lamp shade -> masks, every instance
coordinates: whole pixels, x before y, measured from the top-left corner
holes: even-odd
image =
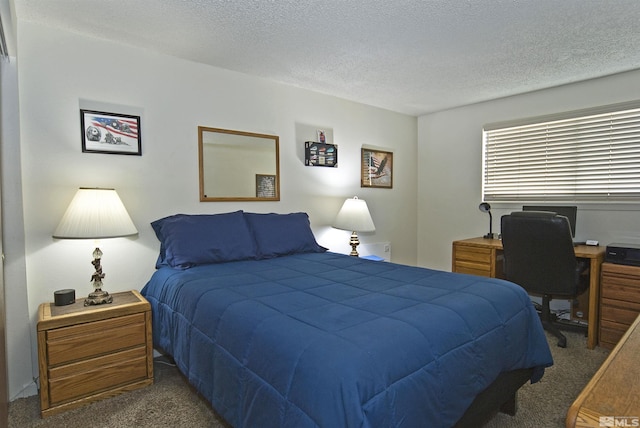
[[[339,229],[360,232],[372,232],[376,230],[366,202],[356,197],[346,200],[338,213],[333,223],[333,227]]]
[[[80,188],[74,197],[53,234],[53,238],[70,239],[95,239],[121,237],[134,235],[138,232],[121,200],[114,189],[96,188]]]

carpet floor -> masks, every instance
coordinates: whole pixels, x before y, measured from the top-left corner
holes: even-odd
[[[214,410],[187,382],[177,369],[159,357],[154,364],[154,385],[43,419],[39,416],[39,396],[16,399],[9,404],[9,428],[37,427],[58,428],[92,427],[99,428],[189,427],[230,428]],[[566,332],[568,343],[567,348],[557,348],[555,338],[547,336],[554,359],[554,366],[548,368],[540,383],[523,385],[518,394],[518,411],[514,417],[499,413],[486,424],[484,428],[561,428],[565,426],[565,415],[571,404],[608,355],[608,351],[598,348],[591,350],[586,349],[586,337],[579,333]]]

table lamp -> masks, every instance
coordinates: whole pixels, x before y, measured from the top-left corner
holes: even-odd
[[[138,233],[127,211],[115,190],[106,188],[86,188],[80,187],[74,197],[53,234],[53,238],[68,239],[94,239],[122,237],[134,235]],[[102,252],[97,246],[93,252],[93,264],[95,271],[91,278],[94,289],[85,300],[84,305],[96,305],[113,302],[113,296],[102,289],[102,279],[106,276],[102,271],[101,262]]]
[[[348,199],[343,204],[334,221],[332,226],[338,229],[352,231],[350,242],[352,249],[350,256],[358,256],[357,247],[360,243],[356,232],[372,232],[376,230],[367,205],[365,201],[354,195],[354,198]]]
[[[484,234],[484,238],[490,239],[494,239],[494,235],[492,231],[492,218],[491,207],[489,203],[483,202],[479,205],[479,210],[483,212],[487,212],[489,215],[489,233],[485,235]]]

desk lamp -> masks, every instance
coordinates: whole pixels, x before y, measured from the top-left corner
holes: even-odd
[[[81,188],[77,192],[74,197],[53,234],[53,238],[68,239],[95,239],[121,237],[136,235],[138,232],[117,193],[114,189],[98,188]],[[114,297],[102,289],[102,279],[106,276],[102,271],[101,262],[102,252],[97,246],[93,252],[93,264],[95,271],[91,278],[94,290],[84,302],[84,306],[112,303]]]
[[[360,243],[356,232],[372,232],[376,230],[367,205],[365,201],[354,195],[354,198],[345,200],[343,205],[336,217],[333,223],[334,228],[345,230],[352,231],[350,242],[352,249],[350,256],[358,257],[357,247]]]
[[[490,239],[494,239],[494,235],[492,231],[492,218],[491,207],[489,203],[484,202],[479,205],[479,207],[480,211],[489,213],[489,233],[485,235],[484,234],[484,238]]]

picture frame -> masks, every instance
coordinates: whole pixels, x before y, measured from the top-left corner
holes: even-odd
[[[322,143],[326,143],[326,131],[321,129],[317,129],[316,134],[317,132],[317,142]]]
[[[375,149],[361,148],[361,187],[384,188],[393,188],[393,152],[386,151]]]
[[[279,136],[244,131],[198,126],[198,162],[200,202],[279,201],[280,195]],[[264,190],[274,181],[274,192]],[[268,175],[276,178],[262,179],[261,175]],[[257,194],[270,196],[258,197]]]
[[[136,116],[123,114],[80,109],[82,144],[82,153],[101,153],[112,154],[133,155],[142,156],[141,145],[140,116]]]
[[[256,174],[256,198],[275,198],[276,194],[276,175],[262,174]]]
[[[308,166],[334,167],[338,167],[338,149],[337,145],[312,141],[305,141],[305,165]]]

